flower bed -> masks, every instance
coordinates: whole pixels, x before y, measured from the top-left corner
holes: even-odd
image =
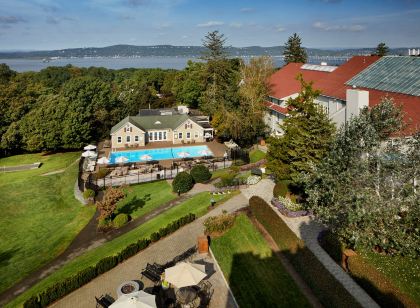
[[[260,166],[265,165],[267,161],[266,159],[263,159],[255,163],[251,163],[246,165],[244,165],[240,167],[240,171],[245,171],[260,167]]]
[[[252,175],[247,178],[246,183],[248,185],[254,185],[258,183],[261,179],[261,177],[256,175]]]
[[[277,208],[280,212],[283,215],[287,217],[293,218],[311,215],[311,212],[306,210],[293,211],[288,209],[280,200],[274,197],[273,197],[271,201],[271,204]]]

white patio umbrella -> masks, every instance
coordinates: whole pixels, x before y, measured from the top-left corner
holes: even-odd
[[[128,161],[129,159],[126,157],[124,156],[120,156],[116,158],[115,161],[117,163],[124,163]]]
[[[185,158],[191,155],[190,153],[186,152],[182,151],[184,152],[180,152],[176,155],[178,155],[178,157]]]
[[[100,164],[108,164],[110,162],[109,159],[108,159],[105,157],[100,157],[102,158],[98,159],[97,163]]]
[[[213,136],[209,133],[206,133],[204,136],[204,138],[210,138]]]
[[[144,161],[148,161],[152,160],[152,156],[151,156],[147,154],[143,155],[139,158]]]
[[[206,150],[203,150],[199,151],[199,154],[203,156],[211,156],[212,154],[210,151]]]
[[[96,148],[96,146],[94,145],[88,144],[90,145],[85,146],[84,149],[85,150],[95,150]]]
[[[155,295],[152,295],[147,293],[143,291],[139,291],[131,293],[127,294],[124,294],[117,299],[113,304],[108,307],[112,308],[157,308],[156,304]]]
[[[83,158],[84,157],[88,157],[92,158],[97,156],[98,155],[94,152],[89,150],[82,153]]]
[[[178,288],[189,286],[196,285],[203,279],[207,276],[205,269],[205,265],[198,264],[194,264],[183,262],[181,262],[176,265],[172,267],[165,269],[165,281],[166,281],[174,285]]]

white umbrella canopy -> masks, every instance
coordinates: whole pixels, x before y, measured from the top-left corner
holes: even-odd
[[[113,304],[108,307],[112,308],[157,308],[156,304],[155,295],[152,295],[147,293],[143,291],[139,291],[131,293],[127,294],[124,294],[117,299]]]
[[[97,163],[100,164],[108,164],[110,162],[109,159],[108,159],[105,157],[100,157],[102,158],[98,159]]]
[[[144,161],[148,161],[152,160],[152,156],[151,156],[147,154],[143,155],[139,158]]]
[[[206,133],[204,136],[204,138],[210,138],[213,136],[209,133]]]
[[[199,151],[199,154],[203,156],[211,156],[212,154],[210,151],[206,150],[203,150]]]
[[[120,156],[116,158],[115,161],[117,163],[124,163],[128,161],[129,159],[126,157],[124,156]]]
[[[182,151],[184,152],[180,152],[176,155],[178,155],[178,157],[185,158],[191,155],[190,153],[186,152]]]
[[[94,145],[88,144],[90,145],[85,146],[84,149],[85,150],[95,150],[96,148],[96,146]]]
[[[196,285],[203,279],[207,276],[205,270],[205,266],[200,264],[193,264],[184,262],[180,262],[180,263],[172,267],[165,269],[165,281],[166,281],[174,285],[178,288],[189,286]]]
[[[89,150],[82,153],[83,158],[84,157],[90,157],[92,158],[97,156],[98,155],[94,152]]]

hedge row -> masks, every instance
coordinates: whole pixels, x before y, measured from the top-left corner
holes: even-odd
[[[96,263],[96,265],[85,268],[74,275],[56,283],[53,285],[48,287],[42,292],[26,300],[23,306],[25,307],[36,308],[45,307],[64,296],[79,288],[92,280],[98,276],[108,271],[116,266],[120,263],[136,254],[142,250],[148,247],[151,242],[155,242],[161,238],[174,232],[181,227],[195,220],[197,215],[191,213],[177,220],[172,222],[165,227],[152,234],[150,239],[141,239],[134,243],[130,244],[124,248],[116,255],[105,257]]]
[[[265,228],[272,237],[279,247],[281,252],[291,263],[295,269],[311,289],[321,303],[326,307],[360,307],[360,305],[328,271],[317,258],[304,244],[288,227],[284,222],[263,199],[254,196],[250,200],[250,207],[253,215]]]

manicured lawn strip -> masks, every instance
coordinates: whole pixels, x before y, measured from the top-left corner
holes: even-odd
[[[354,257],[349,257],[349,268],[351,273],[362,287],[382,306],[402,306],[401,303],[406,307],[411,307],[420,306],[420,259],[413,259],[408,257],[383,255],[367,251],[362,251],[358,250],[358,255]]]
[[[266,157],[266,153],[258,149],[253,149],[255,150],[250,151],[249,155],[250,157],[250,163],[254,163],[259,161],[265,158]]]
[[[241,307],[311,307],[307,301],[286,271],[277,257],[273,256],[270,248],[262,236],[243,213],[237,217],[234,226],[220,238],[216,238],[212,240],[211,245],[212,250],[224,274],[227,279],[235,297]]]
[[[0,174],[0,209],[2,214],[0,218],[0,248],[1,254],[0,291],[3,291],[48,262],[64,251],[74,238],[93,216],[95,209],[83,205],[75,199],[73,191],[78,169],[77,163],[71,165],[81,153],[61,153],[42,157],[39,153],[1,159],[0,164],[4,160],[9,164],[20,164],[24,160],[43,161],[44,165],[40,169]],[[68,167],[64,173],[47,176],[39,176],[39,174]]]
[[[211,179],[213,180],[224,176],[232,173],[232,170],[229,168],[225,168],[227,169],[218,169],[212,172],[212,175]]]
[[[6,305],[6,307],[20,307],[26,299],[40,292],[48,286],[52,285],[66,277],[73,276],[76,272],[95,264],[104,257],[113,255],[117,253],[128,245],[135,242],[143,238],[148,238],[152,233],[157,231],[171,222],[181,217],[191,213],[201,216],[205,214],[210,203],[211,195],[207,192],[203,192],[194,196],[190,199],[172,208],[133,230],[105,244],[78,257],[65,265],[49,276],[19,296],[14,300]],[[228,195],[218,195],[214,196],[215,200],[219,202],[225,201],[235,194]]]
[[[258,221],[262,224],[272,237],[279,247],[281,252],[289,259],[295,269],[304,280],[323,305],[327,307],[361,307],[358,303],[330,273],[325,268],[316,257],[292,231],[288,227],[284,222],[265,201],[257,197],[250,198],[250,206],[253,214]]]
[[[172,193],[172,189],[167,181],[158,181],[149,183],[134,185],[126,188],[127,193],[126,197],[117,204],[117,209],[118,213],[125,213],[129,215],[134,219],[143,216],[159,206],[177,198],[176,194]]]

